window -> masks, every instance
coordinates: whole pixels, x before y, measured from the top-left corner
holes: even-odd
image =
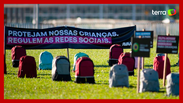
[[[33,13],[33,9],[31,8],[27,8],[25,9],[26,13]]]

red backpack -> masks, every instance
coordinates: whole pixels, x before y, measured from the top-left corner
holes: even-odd
[[[135,61],[136,60],[132,57],[130,57],[130,53],[121,53],[118,59],[118,63],[119,65],[122,64],[126,65],[128,69],[129,75],[134,75]]]
[[[117,64],[118,63],[118,59],[121,53],[123,53],[123,47],[121,45],[117,44],[113,44],[110,48],[109,55],[109,65],[112,66],[113,64]]]
[[[160,79],[164,78],[163,77],[164,64],[165,56],[158,56],[154,58],[153,65],[153,69],[158,72],[159,78]],[[167,58],[167,62],[166,67],[167,65],[166,72],[166,77],[170,72],[171,74],[170,66],[170,62],[168,56]]]
[[[37,73],[36,66],[35,58],[31,56],[22,56],[20,59],[19,64],[18,77],[23,78],[24,78],[25,74],[27,78],[30,78],[37,77]]]
[[[109,59],[118,59],[120,54],[123,53],[123,47],[121,45],[117,44],[113,44],[110,48],[109,55]]]
[[[90,58],[86,57],[81,57],[77,59],[75,69],[75,75],[76,79],[75,82],[78,83],[85,83],[85,82],[91,83],[95,83],[94,76],[94,66],[93,62]],[[85,80],[86,78],[86,81]]]
[[[21,46],[14,46],[11,50],[12,63],[13,67],[18,67],[19,65],[19,60],[21,57],[26,55],[26,50]]]

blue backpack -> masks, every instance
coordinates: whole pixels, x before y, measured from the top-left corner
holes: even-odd
[[[76,54],[75,53],[74,60],[73,70],[75,73],[75,67],[77,59],[81,57],[89,57],[87,54],[80,52]]]
[[[46,51],[45,51],[41,53],[39,57],[39,70],[51,70],[52,68],[52,63],[53,57],[51,53]]]

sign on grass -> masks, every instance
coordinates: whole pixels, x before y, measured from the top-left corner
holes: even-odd
[[[168,53],[177,54],[178,52],[178,46],[179,40],[179,36],[164,36],[158,35],[157,40],[157,44],[156,53]]]
[[[149,39],[141,38],[132,38],[131,40],[132,44],[131,49],[132,53],[131,54],[132,57],[149,57],[150,53],[150,43]]]
[[[153,34],[154,36],[153,31],[136,31],[134,37],[136,38],[140,38],[138,37],[143,38],[150,39],[150,48],[153,48]]]

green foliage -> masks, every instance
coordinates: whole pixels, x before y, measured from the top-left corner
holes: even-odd
[[[92,60],[93,60],[95,67],[95,75],[96,84],[78,84],[74,83],[75,77],[73,72],[71,72],[72,81],[66,82],[56,81],[52,81],[51,76],[51,70],[37,70],[37,72],[38,78],[17,78],[18,68],[14,68],[12,67],[11,56],[11,50],[6,50],[6,56],[7,74],[4,74],[4,98],[7,99],[179,99],[179,96],[169,96],[171,97],[166,96],[166,89],[163,85],[163,80],[159,78],[160,86],[160,92],[146,92],[137,94],[136,92],[137,78],[137,69],[135,69],[135,75],[133,76],[129,76],[129,82],[130,86],[129,88],[123,87],[109,88],[109,82],[108,84],[109,76],[109,72],[110,68],[108,65],[107,61],[109,58],[109,50],[107,49],[69,49],[70,57],[69,57],[71,65],[71,71],[73,65],[74,59],[74,55],[79,52],[83,52],[89,55]],[[65,55],[67,58],[67,50],[65,49],[50,49],[42,50],[38,49],[40,50],[26,50],[28,55],[35,57],[37,66],[38,68],[39,62],[39,56],[41,52],[46,51],[51,52],[54,58],[55,57],[59,55]],[[151,49],[150,57],[149,58],[145,58],[144,68],[153,68],[153,60],[156,55],[156,47],[154,43],[154,48]],[[179,68],[180,67],[173,65],[177,63],[178,59],[178,55],[176,54],[169,54],[168,56],[170,60],[171,64],[171,71],[174,72],[179,72]],[[129,53],[130,49],[126,49],[124,51]]]

